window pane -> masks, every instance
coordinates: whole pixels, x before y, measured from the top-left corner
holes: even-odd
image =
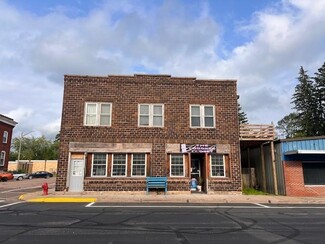
[[[149,124],[149,116],[140,116],[140,125],[144,125],[148,126]]]
[[[205,117],[205,127],[214,127],[214,122],[213,118],[209,117]]]
[[[154,116],[153,119],[153,126],[162,126],[162,117],[160,116]]]
[[[100,125],[108,125],[106,126],[110,125],[110,116],[108,115],[101,115],[100,118]]]
[[[94,164],[101,164],[106,163],[106,154],[102,153],[97,153],[95,154],[94,155]]]
[[[87,115],[86,118],[86,125],[95,125],[96,123],[96,115]]]
[[[101,111],[102,115],[103,113],[108,114],[110,114],[110,104],[101,104]]]
[[[191,126],[195,127],[199,127],[200,125],[200,117],[191,117]]]
[[[149,105],[140,105],[140,114],[143,115],[149,115]]]
[[[105,176],[106,174],[106,165],[97,165],[95,166],[94,164],[93,169],[93,173],[92,171],[93,176]]]
[[[204,115],[206,116],[210,116],[208,117],[213,116],[213,107],[209,106],[205,106],[204,109]]]
[[[200,106],[191,106],[191,116],[200,116]]]
[[[96,112],[96,104],[87,104],[87,114],[92,113],[90,114],[95,114]]]
[[[156,115],[162,115],[162,106],[160,105],[154,105],[153,108],[153,114]]]

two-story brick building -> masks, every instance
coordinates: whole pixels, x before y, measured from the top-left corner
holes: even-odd
[[[239,147],[239,131],[237,111],[237,89],[235,80],[201,80],[193,78],[162,75],[109,76],[105,77],[66,75],[64,79],[64,90],[58,171],[56,186],[56,191],[146,191],[146,176],[168,176],[168,191],[189,191],[189,181],[193,176],[200,181],[204,192],[228,192],[237,193],[241,191],[241,177]]]
[[[11,143],[13,129],[17,123],[12,119],[1,114],[0,115],[0,171],[7,171],[8,167],[9,156]]]

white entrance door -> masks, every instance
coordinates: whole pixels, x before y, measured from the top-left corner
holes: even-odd
[[[84,173],[85,161],[81,159],[72,159],[71,162],[70,172],[70,176],[69,191],[72,192],[82,192],[83,190]]]

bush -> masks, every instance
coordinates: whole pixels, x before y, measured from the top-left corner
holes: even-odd
[[[246,188],[244,189],[243,190],[243,194],[246,195],[267,195],[269,194],[262,191],[257,190],[253,188]]]

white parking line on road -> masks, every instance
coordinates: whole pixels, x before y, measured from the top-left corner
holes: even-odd
[[[90,207],[96,202],[92,202],[88,204],[87,203],[86,207]]]
[[[32,186],[34,187],[30,187],[20,188],[14,189],[1,192],[0,193],[6,193],[18,191],[29,189],[38,189],[36,188],[42,189],[41,186]],[[51,184],[48,185],[54,185],[55,183]]]
[[[12,203],[0,206],[0,208],[4,208],[10,206],[22,203],[24,202],[15,202],[13,203]]]
[[[255,209],[260,208],[262,207],[252,206],[230,206],[232,205],[226,206],[218,206],[194,205],[92,205],[95,203],[91,203],[89,204],[88,204],[84,207],[99,208],[144,208],[198,208],[202,209],[202,208],[206,209],[221,208],[239,208],[244,209],[242,208],[251,209]]]
[[[325,206],[269,206],[261,204],[256,203],[252,203],[252,205],[251,206],[239,205],[234,205],[234,206],[230,204],[228,205],[215,205],[217,206],[209,205],[210,206],[202,205],[122,205],[95,205],[94,206],[95,202],[93,202],[86,205],[85,206],[85,207],[94,208],[188,208],[209,209],[222,208],[249,209],[259,209],[263,208],[272,209],[325,209]]]
[[[267,206],[262,204],[256,203],[254,203],[255,205],[260,206],[266,208],[270,208],[270,206]]]

